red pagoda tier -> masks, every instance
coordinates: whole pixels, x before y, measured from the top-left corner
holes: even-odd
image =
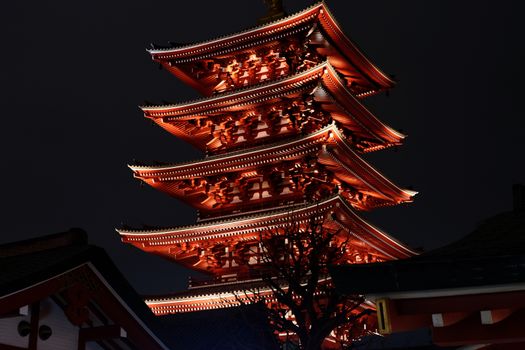
[[[359,217],[342,195],[335,195],[322,201],[310,204],[285,206],[278,209],[246,213],[241,216],[223,217],[219,220],[202,220],[199,224],[190,226],[152,230],[118,230],[123,240],[147,252],[159,255],[177,262],[189,268],[205,272],[211,272],[216,276],[235,273],[245,279],[257,276],[256,268],[261,265],[258,241],[260,233],[268,230],[283,229],[292,221],[306,226],[313,215],[322,215],[326,217],[325,222],[327,229],[336,230],[342,229],[340,233],[342,242],[351,236],[344,263],[378,262],[413,256],[416,253]]]
[[[238,280],[236,276],[225,276],[214,280],[212,285],[209,281],[203,282],[199,282],[193,281],[188,290],[169,295],[145,297],[145,301],[155,315],[159,316],[176,313],[190,312],[208,310],[237,306],[243,303],[250,303],[250,298],[254,291],[258,295],[262,295],[270,297],[268,302],[277,304],[276,300],[271,299],[271,291],[261,279],[255,278],[244,280]],[[375,309],[374,304],[368,301],[361,306],[361,308]],[[362,311],[358,308],[356,312]]]
[[[239,212],[264,207],[271,207],[308,200],[320,200],[333,193],[339,193],[357,208],[366,210],[380,206],[391,205],[411,201],[415,192],[401,189],[385,178],[354,152],[348,140],[333,122],[327,126],[313,133],[288,140],[215,156],[208,157],[201,161],[173,165],[157,166],[130,166],[137,178],[158,189],[184,201],[200,210],[201,217],[209,217]]]
[[[394,87],[394,82],[371,63],[361,51],[345,35],[324,3],[318,3],[305,10],[274,22],[235,34],[204,42],[176,47],[155,47],[149,51],[153,59],[176,76],[205,95],[236,89],[289,75],[316,65],[329,57],[332,64],[341,75],[352,93],[359,97],[364,97]]]
[[[149,51],[153,60],[204,95],[201,99],[185,103],[141,106],[145,116],[172,134],[190,143],[205,153],[204,159],[180,164],[131,165],[134,176],[152,187],[183,201],[199,211],[197,224],[191,226],[142,230],[118,229],[123,241],[147,252],[159,255],[193,269],[211,274],[207,283],[191,283],[189,291],[166,296],[148,297],[147,303],[157,315],[231,306],[236,289],[261,284],[260,271],[264,271],[259,242],[262,233],[268,230],[282,232],[292,221],[305,227],[312,217],[324,219],[325,230],[337,231],[341,242],[348,242],[340,264],[352,264],[393,260],[413,256],[415,252],[362,219],[358,212],[412,201],[416,192],[400,188],[376,170],[362,158],[366,153],[402,144],[405,136],[381,122],[360,101],[365,97],[391,88],[395,83],[373,65],[343,33],[323,2],[301,12],[249,30],[206,42],[178,47],[155,48]]]
[[[146,116],[174,135],[209,153],[215,154],[256,144],[263,144],[279,139],[315,131],[327,125],[334,119],[343,129],[353,147],[360,152],[368,152],[401,144],[405,136],[385,125],[379,120],[358,101],[347,87],[343,79],[327,60],[305,71],[273,81],[268,82],[203,99],[181,104],[141,107]]]

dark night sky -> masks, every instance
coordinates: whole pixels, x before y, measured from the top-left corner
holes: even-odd
[[[125,165],[134,160],[182,161],[202,157],[196,150],[145,120],[137,106],[145,100],[159,102],[163,99],[181,101],[195,97],[196,93],[166,72],[158,69],[144,50],[150,42],[189,42],[207,39],[251,27],[265,11],[261,0],[185,1],[11,1],[2,5],[1,103],[2,107],[1,170],[2,231],[0,243],[80,227],[86,229],[92,243],[103,246],[133,285],[142,293],[161,293],[184,289],[189,272],[174,264],[122,244],[113,228],[123,223],[175,226],[194,223],[196,215],[193,209],[148,187],[141,187]],[[511,184],[525,181],[523,101],[524,63],[523,17],[517,1],[371,0],[366,1],[330,0],[328,4],[345,31],[382,70],[395,76],[399,83],[389,97],[379,96],[364,102],[376,115],[394,128],[402,130],[410,136],[403,147],[365,156],[371,163],[401,186],[411,186],[420,193],[412,204],[378,210],[366,216],[371,222],[414,247],[433,248],[454,240],[471,231],[483,218],[511,208]],[[311,2],[288,0],[291,13],[302,8]]]

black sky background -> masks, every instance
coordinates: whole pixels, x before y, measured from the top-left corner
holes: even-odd
[[[174,226],[195,223],[196,213],[189,206],[147,187],[141,187],[126,166],[134,160],[182,161],[201,158],[200,152],[145,120],[137,106],[144,101],[182,101],[196,97],[197,93],[154,64],[145,50],[149,43],[190,42],[208,39],[252,27],[265,12],[262,0],[187,1],[8,1],[1,5],[1,101],[2,112],[0,145],[1,203],[1,243],[81,227],[87,231],[91,242],[105,248],[128,279],[141,293],[154,294],[184,289],[190,272],[174,264],[121,243],[114,229],[121,224]],[[524,94],[524,26],[519,1],[355,0],[329,0],[328,4],[345,31],[385,73],[394,74],[399,83],[388,98],[383,95],[366,100],[365,104],[384,122],[410,135],[402,148],[367,155],[366,159],[399,185],[410,186],[420,192],[414,203],[393,208],[385,208],[365,215],[371,222],[411,246],[429,249],[443,245],[468,233],[484,218],[511,208],[511,184],[525,181]],[[287,0],[289,13],[310,5],[309,1]]]

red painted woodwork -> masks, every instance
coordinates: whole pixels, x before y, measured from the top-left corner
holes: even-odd
[[[473,313],[467,318],[453,325],[440,328],[433,327],[432,331],[432,335],[434,343],[441,346],[461,346],[467,344],[491,344],[503,342],[508,343],[514,343],[525,342],[525,332],[522,330],[525,325],[525,310],[521,309],[513,313],[508,317],[501,321],[491,325],[482,325],[480,321],[480,317],[479,313]]]
[[[233,306],[238,306],[240,302],[249,303],[249,298],[253,292],[266,297],[269,303],[268,307],[277,307],[278,303],[276,299],[269,298],[271,295],[271,290],[259,279],[237,280],[235,276],[231,276],[228,278],[221,278],[210,284],[193,285],[189,290],[168,295],[158,296],[149,296],[144,299],[147,304],[156,315],[164,315],[168,314],[208,310]],[[374,305],[367,301],[354,311],[356,315],[365,309],[374,309]],[[330,280],[321,280],[320,283],[330,283]]]
[[[309,201],[319,201],[334,193],[341,193],[355,208],[364,210],[411,201],[416,192],[401,189],[389,181],[354,152],[347,142],[347,138],[332,124],[312,134],[276,144],[270,144],[237,152],[207,158],[202,161],[164,166],[130,166],[136,176],[149,185],[184,201],[198,209],[205,217],[220,216],[240,211],[247,211],[256,208],[269,208],[288,203],[301,203],[305,199]]]
[[[325,4],[320,3],[298,13],[269,24],[217,39],[195,44],[178,47],[155,49],[149,50],[153,60],[160,63],[163,67],[188,84],[206,95],[246,85],[255,84],[267,79],[274,79],[279,76],[289,74],[305,65],[314,64],[321,57],[330,57],[334,66],[344,78],[354,94],[364,97],[392,87],[395,83],[377,68],[344,34]],[[267,78],[262,79],[267,71],[271,72]],[[247,76],[247,82],[242,77]],[[305,45],[309,50],[304,50]]]
[[[386,306],[386,321],[389,327],[388,332],[400,332],[423,328],[431,328],[433,341],[437,345],[445,347],[484,344],[498,344],[486,349],[500,349],[499,344],[517,344],[525,341],[525,334],[523,330],[525,326],[525,291],[496,292],[482,294],[476,293],[477,288],[473,287],[466,291],[447,291],[448,296],[432,296],[428,291],[418,298],[384,299]],[[503,291],[506,286],[501,286]],[[504,345],[501,349],[507,349]]]
[[[428,298],[417,298],[397,299],[395,302],[397,308],[401,314],[419,314],[424,313],[428,314],[444,312],[473,312],[483,310],[490,306],[490,309],[505,309],[510,304],[517,308],[525,308],[525,293],[521,291],[515,292],[496,293],[482,294],[476,294],[475,298],[468,294],[464,295],[457,295]]]
[[[343,33],[323,2],[286,18],[219,39],[179,47],[155,48],[149,51],[154,61],[203,94],[204,98],[182,103],[141,106],[144,115],[169,132],[205,152],[205,159],[177,164],[155,165],[130,165],[134,176],[152,187],[181,200],[199,210],[198,224],[191,226],[142,230],[118,229],[123,241],[145,251],[177,262],[189,268],[210,274],[213,278],[205,284],[192,283],[189,291],[171,295],[148,297],[146,302],[157,315],[218,308],[238,304],[239,292],[261,283],[259,271],[263,268],[259,246],[260,233],[269,229],[282,231],[292,220],[305,227],[312,216],[324,217],[325,229],[339,231],[341,240],[349,243],[341,264],[365,263],[410,257],[416,253],[361,218],[356,212],[411,202],[416,192],[398,187],[361,158],[365,153],[401,145],[405,136],[380,121],[360,101],[366,97],[393,87],[395,83],[369,61]]]
[[[270,81],[255,87],[218,95],[213,97],[180,104],[141,107],[146,116],[174,135],[211,154],[222,153],[251,145],[268,143],[291,136],[313,132],[329,124],[331,120],[336,120],[348,136],[348,141],[358,152],[369,152],[401,144],[404,136],[381,122],[356,99],[348,89],[342,79],[329,62],[325,61],[304,72],[276,81]]]
[[[143,250],[178,262],[190,268],[219,275],[233,273],[240,273],[259,264],[258,238],[260,232],[269,229],[283,229],[291,220],[306,225],[312,215],[326,215],[326,228],[336,230],[342,228],[344,233],[353,235],[350,241],[351,245],[347,258],[347,263],[376,262],[412,256],[416,253],[383,232],[361,219],[342,196],[338,195],[320,202],[308,205],[290,206],[277,210],[254,213],[233,219],[211,220],[204,221],[196,225],[170,229],[148,230],[119,230],[124,242],[130,243]],[[249,275],[242,278],[250,279]]]

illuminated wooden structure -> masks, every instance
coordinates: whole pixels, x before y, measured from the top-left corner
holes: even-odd
[[[327,229],[343,229],[343,235],[352,237],[344,263],[374,262],[410,257],[415,252],[360,218],[358,211],[411,202],[415,192],[398,187],[363,160],[363,154],[402,144],[405,136],[381,122],[360,102],[363,98],[390,89],[395,83],[377,68],[343,33],[323,2],[295,14],[230,36],[181,47],[154,47],[149,51],[153,59],[168,71],[203,94],[204,98],[184,103],[140,106],[145,116],[172,134],[192,144],[206,154],[205,159],[179,164],[151,165],[129,165],[135,177],[155,188],[187,203],[200,211],[197,225],[153,230],[118,229],[123,241],[147,252],[157,254],[196,270],[210,273],[213,278],[206,282],[193,282],[187,292],[146,298],[148,304],[157,315],[225,307],[235,304],[235,291],[241,291],[259,283],[257,272],[261,264],[258,240],[261,232],[270,229],[282,229],[292,220],[305,225],[313,215],[324,216]]]

